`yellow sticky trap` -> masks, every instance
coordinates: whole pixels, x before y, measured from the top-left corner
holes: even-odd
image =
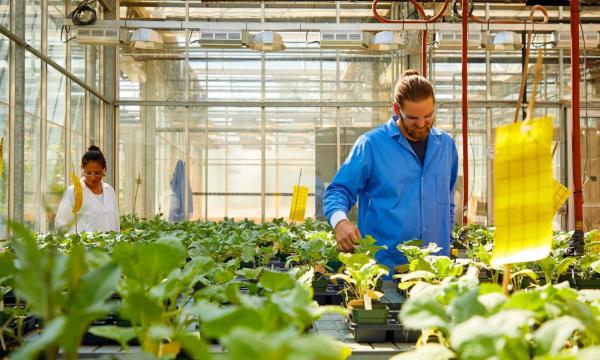
[[[571,194],[571,190],[558,181],[553,178],[553,214],[556,214],[558,211],[566,201]]]
[[[289,219],[292,221],[303,221],[305,216],[306,207],[308,198],[308,187],[295,185],[294,187],[292,200]]]
[[[545,117],[499,127],[496,131],[496,143],[494,165],[494,214],[496,227],[494,247],[491,262],[493,266],[538,260],[544,258],[549,254],[552,242],[553,186],[551,144],[553,132],[551,117]]]

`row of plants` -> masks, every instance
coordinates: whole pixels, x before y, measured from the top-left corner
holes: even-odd
[[[210,358],[210,343],[219,342],[233,359],[345,359],[351,354],[348,348],[328,338],[309,334],[308,330],[323,312],[347,313],[341,306],[317,306],[313,298],[312,283],[316,264],[325,267],[338,256],[330,230],[325,223],[308,221],[301,224],[288,224],[280,220],[262,224],[245,221],[235,223],[231,218],[219,223],[186,222],[170,224],[156,218],[149,221],[125,221],[123,234],[97,233],[35,235],[21,225],[11,224],[14,235],[0,252],[0,288],[6,302],[10,294],[14,299],[12,306],[4,306],[0,312],[3,320],[0,340],[3,350],[16,359],[31,359],[43,352],[46,359],[55,359],[60,351],[68,359],[76,359],[83,338],[91,335],[112,339],[125,348],[134,341],[143,351],[156,357]],[[282,271],[264,266],[264,253],[284,255],[290,269]],[[28,335],[23,330],[23,322],[32,316],[39,320],[39,327]],[[370,250],[374,243],[373,239],[362,246]]]

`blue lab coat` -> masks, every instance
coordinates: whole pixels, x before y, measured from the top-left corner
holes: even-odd
[[[454,222],[454,192],[458,168],[458,155],[454,141],[450,135],[434,127],[430,131],[423,165],[396,124],[397,116],[393,116],[388,122],[364,134],[355,142],[347,158],[326,190],[324,197],[324,211],[327,219],[331,219],[332,214],[340,210],[347,214],[358,199],[358,227],[363,237],[370,235],[374,237],[379,245],[386,245],[389,249],[380,251],[375,259],[393,271],[396,265],[406,263],[406,258],[396,249],[397,245],[411,239],[423,239],[425,243],[436,242],[443,250],[437,255],[448,255],[452,230]]]

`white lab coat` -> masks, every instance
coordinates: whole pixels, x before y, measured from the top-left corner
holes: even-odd
[[[85,184],[84,178],[80,179],[83,190],[83,201],[81,209],[77,214],[77,232],[102,231],[120,231],[120,226],[116,195],[113,188],[109,184],[102,182],[103,190],[103,196],[102,203],[91,191]],[[67,189],[64,194],[57,212],[55,220],[56,229],[68,229],[68,232],[75,233],[74,217],[72,211],[74,200],[74,188],[72,184]]]

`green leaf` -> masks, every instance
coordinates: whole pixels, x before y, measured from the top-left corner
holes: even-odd
[[[584,329],[584,325],[577,319],[570,316],[563,316],[548,321],[544,323],[537,329],[533,335],[533,339],[535,346],[535,355],[537,356],[549,354],[554,355],[556,354],[565,347],[565,342],[571,338],[574,331]]]
[[[504,304],[503,309],[518,309],[529,310],[538,312],[543,310],[546,300],[542,297],[541,292],[537,291],[518,291],[513,294],[509,298]]]
[[[271,292],[275,292],[279,291],[293,288],[295,286],[296,280],[286,272],[280,272],[268,270],[265,270],[260,277],[259,284],[262,288]]]
[[[133,292],[123,297],[123,301],[121,305],[120,313],[122,317],[130,321],[134,324],[140,324],[143,326],[147,326],[153,323],[160,323],[162,318],[162,307],[156,300],[148,296],[148,294],[139,292]]]
[[[503,305],[506,302],[507,298],[503,293],[499,292],[489,292],[491,293],[486,293],[482,295],[479,295],[478,300],[485,308],[488,313],[496,313]]]
[[[11,354],[11,359],[16,360],[25,360],[36,359],[38,354],[42,351],[52,346],[55,342],[65,330],[66,319],[63,317],[57,317],[48,323],[39,337],[33,338],[33,340],[26,341],[19,351],[14,354]]]
[[[136,335],[134,329],[129,327],[107,326],[94,326],[89,328],[89,332],[94,335],[105,338],[113,340],[118,342],[123,349],[128,349],[128,342],[132,340]]]
[[[456,358],[456,355],[449,349],[442,345],[434,343],[427,343],[416,349],[416,350],[399,354],[392,357],[388,360],[448,360]]]
[[[174,330],[169,326],[162,324],[157,324],[149,327],[148,332],[148,336],[153,340],[158,341],[167,340],[172,338],[174,334]]]
[[[577,259],[572,257],[567,257],[562,260],[558,265],[556,269],[556,280],[558,280],[558,277],[567,271],[571,265],[573,265],[577,263]]]
[[[421,270],[417,271],[413,271],[409,273],[405,274],[402,274],[398,276],[401,280],[403,282],[417,280],[422,280],[420,279],[429,280],[435,278],[435,274],[432,273],[432,272]]]
[[[478,300],[479,292],[479,288],[473,288],[453,298],[448,307],[448,312],[451,316],[454,323],[461,323],[476,315],[485,315],[486,309]]]
[[[162,281],[171,271],[184,265],[186,257],[186,251],[179,240],[168,237],[150,243],[133,245],[124,243],[119,243],[115,248],[113,252],[113,258],[121,265],[123,274],[127,277],[131,278],[148,287],[154,286]]]
[[[85,312],[86,307],[97,305],[104,303],[111,295],[115,293],[116,288],[116,284],[120,277],[120,269],[115,263],[109,263],[91,272],[87,273],[80,278],[78,290],[73,296],[73,300],[69,307],[78,312]]]
[[[458,325],[453,328],[450,340],[453,349],[457,351],[460,359],[483,359],[504,358],[500,354],[505,352],[503,348],[510,345],[511,350],[514,352],[511,357],[513,359],[529,359],[529,347],[525,337],[526,331],[526,326],[533,313],[522,310],[505,310],[486,318],[482,316],[475,316]]]
[[[432,285],[431,288],[422,290],[417,294],[412,295],[401,308],[400,317],[403,324],[408,328],[417,330],[424,329],[433,329],[437,328],[447,331],[449,328],[449,320],[444,308],[437,299],[436,290]]]
[[[340,360],[347,359],[351,353],[350,349],[342,344],[334,341],[326,337],[314,335],[302,335],[292,328],[283,329],[279,331],[272,332],[262,331],[255,331],[245,328],[236,328],[227,336],[221,339],[233,360],[244,359],[268,360],[275,359],[306,360],[320,359],[327,360]]]
[[[188,356],[195,360],[211,360],[211,355],[209,349],[207,345],[198,335],[191,333],[179,333],[174,337],[174,341],[178,341],[181,342],[182,346]]]

